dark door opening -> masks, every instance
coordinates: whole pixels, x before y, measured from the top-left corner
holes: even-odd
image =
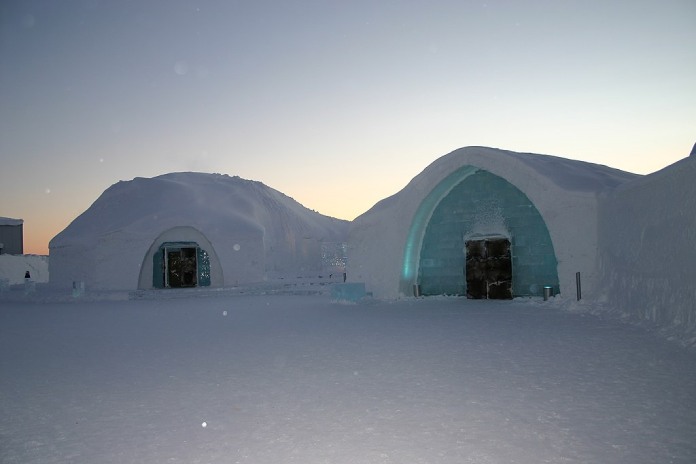
[[[467,298],[476,299],[512,299],[512,266],[510,242],[507,238],[497,237],[466,241],[466,270]]]
[[[180,248],[165,248],[165,286],[174,288],[193,287],[197,286],[197,276],[198,272],[197,265],[197,249],[194,247],[184,247]]]

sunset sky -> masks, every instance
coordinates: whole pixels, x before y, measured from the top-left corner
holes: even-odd
[[[91,205],[103,191],[115,182],[179,171],[219,172],[260,181],[321,213],[350,220],[397,191],[440,156],[462,146],[479,145],[586,160],[641,174],[654,172],[688,155],[696,139],[696,4],[693,0],[571,1],[379,1],[242,1],[226,0],[194,1],[4,0],[0,4],[0,216],[24,219],[25,253],[48,254],[48,241]]]

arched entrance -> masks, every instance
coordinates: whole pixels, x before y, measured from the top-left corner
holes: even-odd
[[[195,242],[166,242],[161,244],[158,250],[153,256],[153,288],[179,288],[203,286],[210,286],[210,262],[208,253]]]
[[[559,286],[556,258],[548,229],[540,213],[525,194],[508,181],[488,171],[470,166],[464,166],[443,180],[423,202],[416,216],[422,222],[413,224],[409,238],[411,249],[407,248],[404,258],[404,270],[409,262],[414,280],[419,284],[421,295],[465,295],[472,298],[511,298],[517,296],[542,296],[543,286],[552,286],[557,293]]]
[[[138,289],[157,288],[179,288],[202,287],[208,286],[219,287],[223,285],[222,268],[214,248],[208,239],[198,230],[189,226],[179,226],[167,230],[154,240],[143,260],[140,272]]]

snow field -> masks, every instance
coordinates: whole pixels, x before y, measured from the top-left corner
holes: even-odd
[[[543,302],[505,301],[476,302],[458,298],[434,298],[338,305],[324,296],[255,296],[70,303],[0,303],[0,462],[9,463],[99,462],[104,463],[545,463],[690,463],[696,461],[696,355],[641,329],[589,315],[562,312]]]

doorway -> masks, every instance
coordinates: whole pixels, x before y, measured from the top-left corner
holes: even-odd
[[[197,259],[197,247],[179,247],[177,248],[165,248],[165,260],[164,264],[165,272],[165,286],[173,288],[196,287],[197,283],[198,266]]]
[[[466,257],[466,265],[465,269],[467,289],[467,298],[474,299],[512,299],[512,265],[510,239],[503,237],[487,237],[465,241]]]

